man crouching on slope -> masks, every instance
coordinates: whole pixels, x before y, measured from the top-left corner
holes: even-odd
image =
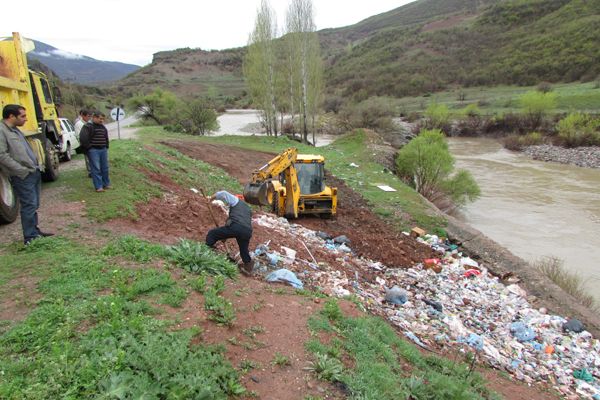
[[[210,198],[222,201],[222,202],[229,207],[229,214],[225,226],[212,229],[207,233],[206,239],[206,243],[209,247],[213,248],[216,242],[220,240],[225,240],[229,238],[235,238],[239,247],[241,258],[243,262],[241,266],[242,272],[248,275],[252,273],[253,267],[253,263],[249,251],[249,243],[252,236],[252,210],[248,205],[227,191],[218,191]]]

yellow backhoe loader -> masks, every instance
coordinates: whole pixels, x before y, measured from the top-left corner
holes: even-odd
[[[320,155],[298,154],[297,148],[288,148],[259,169],[252,173],[252,180],[244,187],[244,199],[251,204],[269,206],[276,215],[291,218],[296,218],[301,214],[317,214],[325,218],[335,216],[337,206],[337,189],[325,185],[324,157]]]

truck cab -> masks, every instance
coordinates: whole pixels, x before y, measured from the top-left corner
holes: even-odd
[[[26,54],[34,49],[33,41],[22,39],[18,33],[13,33],[11,38],[0,40],[0,109],[9,104],[17,104],[26,108],[29,117],[27,123],[21,128],[40,162],[43,181],[55,181],[58,177],[59,154],[62,138],[62,130],[52,88],[45,74],[29,70]],[[18,206],[7,176],[0,172],[0,223],[9,223],[16,219]]]

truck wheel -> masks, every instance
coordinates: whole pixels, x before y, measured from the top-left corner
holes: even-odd
[[[18,214],[19,209],[19,205],[9,180],[4,174],[0,173],[0,223],[5,224],[14,222]]]
[[[53,148],[52,144],[48,139],[44,139],[45,143],[45,170],[42,174],[42,180],[46,182],[55,181],[58,179],[59,173],[59,155],[57,151]]]

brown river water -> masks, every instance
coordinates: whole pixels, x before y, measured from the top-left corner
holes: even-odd
[[[470,171],[480,186],[482,194],[480,199],[468,205],[458,213],[457,217],[479,230],[527,262],[550,256],[560,258],[567,269],[577,272],[585,279],[588,291],[600,301],[600,169],[590,169],[556,163],[536,161],[520,153],[508,151],[497,140],[477,138],[449,138],[449,147],[456,160],[456,167]]]

